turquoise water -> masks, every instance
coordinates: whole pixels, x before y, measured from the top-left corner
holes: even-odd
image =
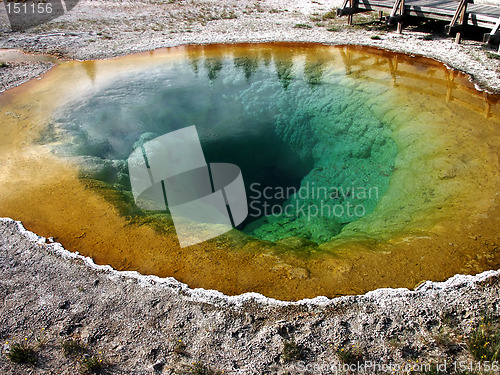
[[[327,241],[340,232],[344,226],[373,211],[379,199],[387,189],[397,150],[387,126],[375,117],[365,104],[364,94],[345,84],[343,75],[327,69],[320,63],[278,58],[268,59],[224,57],[161,62],[142,70],[125,70],[110,80],[88,90],[77,100],[58,110],[41,142],[52,143],[55,152],[72,158],[80,164],[84,175],[106,182],[121,191],[130,192],[126,160],[132,151],[146,141],[180,128],[196,125],[206,160],[210,162],[224,162],[236,164],[241,168],[249,204],[249,218],[237,228],[254,237],[273,241],[291,237],[301,237],[320,243]]]

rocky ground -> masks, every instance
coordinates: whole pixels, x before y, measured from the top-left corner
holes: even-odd
[[[454,366],[466,368],[471,365],[497,366],[495,354],[499,349],[498,328],[500,271],[490,271],[477,276],[457,276],[443,283],[425,282],[416,291],[389,289],[374,291],[362,296],[349,296],[331,300],[321,297],[296,303],[286,303],[251,294],[230,298],[214,291],[194,290],[174,280],[142,276],[136,273],[114,271],[109,267],[95,266],[91,260],[67,251],[60,246],[24,230],[19,223],[4,219],[0,223],[0,330],[4,354],[0,356],[0,369],[3,374],[76,374],[85,370],[95,360],[101,367],[101,373],[120,374],[274,374],[395,373],[399,374],[438,373],[423,366],[441,366],[441,373],[480,373],[476,372],[453,372]],[[17,342],[34,350],[37,360],[33,365],[15,363],[7,357]]]
[[[416,290],[377,290],[366,295],[285,303],[254,295],[227,297],[217,292],[191,289],[171,279],[162,280],[94,266],[92,262],[62,249],[59,245],[25,232],[13,221],[5,220],[0,223],[0,338],[3,352],[0,356],[0,374],[71,374],[99,372],[117,374],[229,374],[442,373],[496,373],[500,344],[498,325],[500,272],[492,271],[476,276],[457,276],[444,283],[425,283]],[[0,82],[2,91],[40,75],[61,59],[94,59],[186,43],[211,43],[273,41],[312,41],[336,44],[364,44],[433,57],[471,75],[479,86],[492,92],[500,92],[500,63],[494,49],[467,38],[461,46],[429,27],[412,26],[399,35],[376,23],[372,15],[356,15],[357,26],[348,29],[344,19],[331,18],[330,11],[339,1],[276,0],[136,1],[82,0],[71,12],[51,22],[23,32],[10,32],[5,13],[0,16],[0,48],[20,50],[37,56],[3,51],[0,55]],[[427,373],[423,365],[435,364]]]

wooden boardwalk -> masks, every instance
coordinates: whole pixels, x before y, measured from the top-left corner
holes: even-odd
[[[485,41],[493,42],[497,43],[500,38],[500,6],[481,4],[469,4],[467,0],[382,0],[344,0],[343,6],[337,10],[337,16],[347,15],[349,18],[349,23],[352,23],[352,15],[360,12],[375,11],[384,12],[390,14],[386,19],[389,24],[396,22],[398,23],[398,29],[400,32],[404,17],[411,16],[427,19],[433,19],[451,22],[447,27],[447,33],[460,32],[464,27],[471,26],[486,28],[489,32],[485,37]]]

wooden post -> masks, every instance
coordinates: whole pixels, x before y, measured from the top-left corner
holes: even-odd
[[[401,0],[400,9],[399,8],[400,12],[401,19],[398,23],[397,27],[397,31],[400,35],[402,32],[402,25],[403,27],[402,17],[404,13],[405,0]]]
[[[461,32],[464,27],[467,23],[467,6],[468,0],[461,0],[459,4],[452,20],[448,26],[446,26],[447,34],[450,35],[453,31],[457,27],[456,24],[459,19],[459,23],[460,22],[456,36],[455,42],[458,44],[461,40]]]
[[[348,26],[352,26],[353,24],[353,15],[352,13],[348,15]],[[352,11],[353,8],[354,2],[354,1],[355,0],[349,0],[349,5]]]
[[[401,33],[402,29],[402,20],[404,9],[404,0],[396,0],[390,15],[388,19],[388,24],[391,26],[396,19],[398,23],[397,28],[398,33]]]
[[[467,1],[466,1],[460,16],[460,25],[463,26],[465,20],[465,23],[467,23],[466,16]],[[456,35],[455,43],[460,44],[461,40],[461,31],[458,31]]]
[[[484,34],[483,38],[483,42],[492,44],[500,41],[500,17],[499,17],[495,25],[492,29],[490,33]],[[498,51],[500,54],[500,43],[499,43],[499,47]]]

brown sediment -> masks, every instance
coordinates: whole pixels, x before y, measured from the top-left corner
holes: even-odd
[[[97,263],[159,276],[172,276],[192,287],[215,289],[230,295],[251,291],[284,300],[294,300],[321,295],[331,296],[360,293],[382,287],[412,287],[424,279],[443,280],[457,273],[473,273],[499,267],[498,236],[500,206],[497,199],[500,141],[499,137],[500,109],[497,96],[477,92],[467,78],[434,61],[360,47],[332,47],[301,44],[247,45],[219,45],[178,47],[103,61],[66,63],[52,70],[40,82],[31,82],[2,95],[0,154],[0,215],[22,220],[26,228],[46,237],[52,236],[68,249],[92,257]],[[390,126],[399,151],[389,189],[381,199],[374,212],[348,226],[338,237],[327,243],[295,252],[283,245],[251,239],[236,232],[181,250],[173,233],[159,233],[149,226],[129,222],[103,194],[86,181],[79,179],[76,166],[51,154],[47,148],[34,142],[46,126],[53,111],[88,87],[104,84],[122,69],[145,69],[160,59],[223,57],[227,55],[243,57],[260,61],[282,58],[321,61],[332,71],[346,72],[345,83],[350,84],[357,80],[358,90],[372,94],[367,106]]]

